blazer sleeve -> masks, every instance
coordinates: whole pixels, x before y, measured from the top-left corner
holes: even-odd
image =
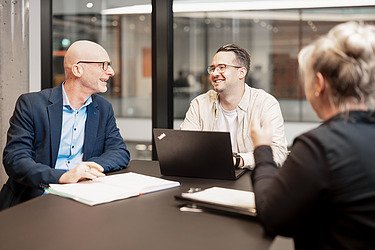
[[[43,164],[35,161],[36,154],[35,145],[35,122],[36,124],[35,116],[40,114],[39,110],[33,112],[33,108],[38,105],[31,101],[30,95],[21,95],[17,101],[13,115],[10,120],[10,127],[7,134],[7,142],[3,154],[3,162],[6,172],[10,178],[17,182],[26,186],[37,187],[42,187],[50,183],[58,183],[58,180],[65,171],[63,170],[57,170],[48,165]]]

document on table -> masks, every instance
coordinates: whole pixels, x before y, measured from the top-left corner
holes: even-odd
[[[255,200],[254,193],[249,191],[245,191],[233,189],[218,187],[213,187],[201,191],[189,193],[182,193],[181,196],[175,198],[180,198],[188,200],[194,202],[199,206],[206,206],[210,208],[222,210],[226,210],[232,212],[236,212],[254,216],[256,215]]]
[[[80,202],[91,206],[99,204],[132,197],[147,193],[154,192],[175,187],[180,186],[180,183],[176,181],[172,181],[140,174],[131,172],[127,173],[117,174],[98,178],[94,180],[86,181],[70,184],[50,184],[46,191],[51,194],[57,195],[73,199]]]

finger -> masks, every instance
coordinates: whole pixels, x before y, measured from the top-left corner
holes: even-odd
[[[85,166],[85,168],[84,169],[80,171],[80,173],[82,176],[86,176],[88,174],[95,175],[97,177],[101,177],[105,176],[105,174],[93,167],[91,169],[89,166]]]
[[[82,179],[82,177],[85,173],[84,170],[83,170],[77,166],[76,169],[72,169],[65,173],[66,174],[66,178],[64,179],[64,183],[75,183]]]
[[[104,177],[105,175],[105,174],[101,172],[94,168],[91,168],[90,173],[98,177]]]
[[[105,171],[104,170],[104,168],[102,166],[95,162],[82,162],[85,164],[89,167],[97,170],[101,172]]]
[[[82,162],[78,164],[73,167],[70,171],[75,172],[79,173],[77,174],[83,174],[81,173],[86,172],[90,170],[90,167],[85,164]]]
[[[90,172],[86,172],[83,174],[82,175],[80,180],[85,179],[94,180],[92,179],[96,179],[99,177]]]

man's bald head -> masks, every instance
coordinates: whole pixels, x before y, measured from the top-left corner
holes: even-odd
[[[65,54],[64,61],[64,67],[66,76],[68,76],[71,68],[73,64],[75,64],[79,61],[110,61],[108,54],[104,48],[100,45],[96,43],[86,40],[81,40],[73,43],[68,49]]]

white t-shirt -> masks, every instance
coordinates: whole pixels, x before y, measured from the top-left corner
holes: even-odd
[[[233,152],[238,152],[238,147],[236,138],[237,134],[238,124],[238,114],[236,110],[236,109],[229,111],[224,109],[220,103],[219,108],[219,113],[217,121],[216,128],[217,131],[230,132],[231,143]]]

